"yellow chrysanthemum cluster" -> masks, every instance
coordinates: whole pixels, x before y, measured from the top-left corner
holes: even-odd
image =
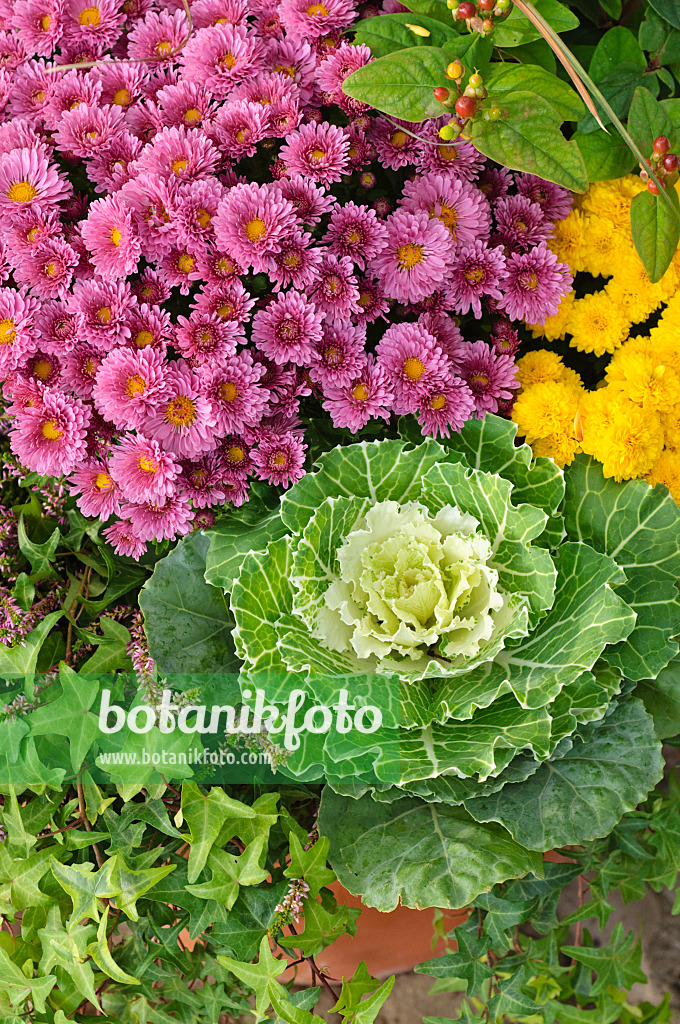
[[[619,481],[641,477],[651,484],[664,483],[680,505],[680,250],[660,283],[651,284],[635,251],[630,232],[630,202],[645,186],[638,177],[631,175],[621,179],[593,184],[566,220],[557,223],[549,244],[560,260],[568,263],[574,273],[582,271],[609,279],[602,290],[577,299],[574,292],[564,298],[557,314],[542,325],[530,325],[534,337],[552,341],[568,338],[571,346],[582,352],[612,356],[603,380],[594,391],[586,391],[580,377],[555,353],[548,350],[530,352],[518,361],[519,393],[512,416],[536,455],[551,456],[560,466],[569,465],[580,450],[601,461],[605,475]],[[645,321],[664,306],[659,322],[645,337],[630,337],[631,327]]]

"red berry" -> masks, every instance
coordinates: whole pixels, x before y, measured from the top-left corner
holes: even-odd
[[[484,34],[488,34],[492,33],[495,29],[495,22],[491,19],[485,19],[482,23],[482,30]]]
[[[680,159],[676,153],[668,153],[663,160],[663,167],[667,172],[671,173],[678,169]]]
[[[478,4],[479,8],[483,11],[491,11],[495,8],[496,0],[478,0]]]
[[[650,179],[647,184],[647,189],[651,194],[655,195],[659,195],[660,191],[656,184]]]
[[[665,136],[659,136],[654,140],[653,147],[654,153],[662,156],[668,153],[670,149],[670,140]]]
[[[461,96],[456,102],[455,109],[459,116],[466,119],[473,117],[476,111],[477,103],[473,97],[465,96]]]
[[[462,2],[458,9],[457,16],[459,20],[467,20],[475,17],[477,13],[477,9],[475,4],[471,2]]]
[[[434,96],[436,100],[443,103],[447,101],[449,97],[450,93],[449,89],[442,87],[436,87],[434,90]]]

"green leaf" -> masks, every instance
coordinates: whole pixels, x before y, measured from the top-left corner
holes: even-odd
[[[630,700],[621,703],[611,715],[599,723],[580,727],[573,747],[562,757],[546,762],[525,782],[507,785],[499,793],[466,801],[465,806],[477,821],[499,821],[518,842],[532,850],[543,850],[577,844],[607,835],[624,814],[645,798],[661,776],[663,769],[660,745],[654,734],[653,723],[640,701]]]
[[[661,195],[653,195],[646,191],[635,196],[631,204],[631,228],[634,244],[651,282],[656,283],[661,279],[670,265],[680,240],[680,202],[675,188],[667,188],[665,194],[670,201],[671,209]]]
[[[641,968],[641,950],[640,939],[636,937],[634,931],[624,934],[623,925],[619,922],[614,928],[609,942],[605,947],[591,948],[584,946],[562,946],[563,953],[596,972],[597,980],[590,991],[593,996],[605,993],[611,985],[617,989],[628,989],[637,982],[646,983],[647,978]]]
[[[481,153],[509,168],[535,174],[577,192],[586,192],[588,181],[583,159],[576,143],[567,141],[559,129],[560,118],[551,103],[536,93],[528,90],[520,90],[504,96],[502,107],[505,115],[498,121],[476,120],[473,125],[471,141]]]
[[[541,1009],[541,1004],[523,992],[523,988],[531,978],[533,972],[529,965],[523,965],[519,970],[515,972],[506,980],[498,982],[498,993],[489,1000],[488,1009],[490,1018],[495,1021],[501,1021],[506,1015],[514,1018],[518,1016],[528,1016],[538,1013]]]
[[[610,665],[631,680],[652,679],[678,652],[678,645],[672,638],[680,632],[680,603],[676,582],[680,576],[680,511],[666,488],[659,486],[653,489],[639,479],[620,484],[604,477],[599,463],[584,456],[578,456],[565,474],[567,486],[565,504],[566,522],[568,534],[613,557],[626,574],[626,582],[617,587],[617,593],[637,614],[636,626],[626,640],[604,650],[603,657]]]
[[[184,819],[190,830],[189,842],[191,847],[189,858],[188,875],[189,882],[194,883],[205,865],[211,848],[222,831],[226,820],[232,820],[236,823],[243,819],[256,818],[259,814],[254,808],[231,798],[220,788],[212,788],[206,796],[193,784],[185,784],[182,789],[182,812]]]
[[[36,669],[37,660],[41,649],[54,625],[62,616],[62,610],[48,613],[31,632],[24,638],[23,642],[11,647],[0,644],[0,677],[4,677],[9,679],[19,677],[31,681]]]
[[[52,858],[51,863],[52,873],[63,889],[71,898],[73,905],[73,911],[69,920],[69,927],[88,917],[96,921],[100,921],[100,900],[111,898],[117,895],[118,888],[113,878],[112,868],[116,865],[107,860],[99,871],[95,871],[92,863],[65,865]]]
[[[655,11],[650,9],[646,13],[646,18],[640,27],[638,39],[642,48],[649,52],[650,59],[658,65],[669,65],[680,61],[680,33],[657,15]]]
[[[356,895],[361,895],[364,903],[384,912],[393,910],[400,902],[406,906],[460,908],[499,881],[541,870],[541,858],[516,843],[503,828],[496,825],[479,826],[463,808],[428,804],[410,797],[387,804],[375,803],[371,798],[353,799],[337,796],[327,786],[323,793],[318,828],[331,839],[330,861],[342,884]]]
[[[637,161],[625,142],[617,133],[607,134],[601,131],[593,131],[583,134],[577,131],[573,137],[577,143],[581,152],[590,182],[619,178],[631,172],[637,165]]]
[[[629,114],[627,126],[629,132],[634,141],[644,154],[652,154],[654,140],[661,135],[667,136],[671,143],[671,149],[674,148],[676,135],[674,127],[663,106],[645,89],[639,88],[635,90]]]
[[[332,1007],[330,1012],[338,1013],[347,1018],[353,1010],[359,1005],[364,995],[374,992],[380,985],[378,980],[369,974],[365,961],[361,961],[351,978],[347,979],[343,977],[341,993],[337,1001]]]
[[[204,578],[206,552],[210,543],[207,537],[194,533],[180,541],[171,553],[157,563],[153,574],[141,591],[139,601],[144,617],[150,652],[162,673],[214,671],[233,671],[235,667],[230,636],[232,626],[227,601],[219,589],[208,584]]]
[[[164,864],[158,867],[133,870],[128,867],[121,855],[117,853],[105,864],[111,871],[112,881],[116,888],[115,899],[116,907],[128,916],[132,921],[137,921],[139,917],[136,905],[136,901],[147,893],[164,878],[176,869],[176,864]]]
[[[662,670],[656,678],[639,682],[635,689],[635,696],[641,698],[647,711],[653,718],[656,735],[661,739],[676,737],[680,735],[680,657],[676,657]]]
[[[442,105],[433,95],[433,88],[449,84],[444,70],[453,58],[451,48],[425,47],[418,46],[407,49],[398,50],[365,65],[344,80],[343,93],[392,116],[411,122],[416,122],[440,116],[442,112]]]
[[[603,79],[596,84],[618,118],[626,118],[636,88],[640,87],[649,91],[653,96],[658,96],[660,88],[659,79],[655,72],[651,72],[637,63],[629,60],[616,67]],[[588,113],[579,126],[582,133],[602,130],[592,114]],[[600,119],[606,126],[610,121],[610,115],[600,107]]]
[[[25,528],[23,511],[17,522],[17,536],[19,547],[22,553],[29,561],[31,565],[31,581],[35,583],[45,579],[59,579],[58,575],[52,567],[50,563],[54,561],[56,550],[61,538],[59,527],[55,528],[48,540],[40,545],[30,540]]]
[[[62,692],[56,700],[37,709],[30,715],[31,735],[60,735],[68,738],[71,766],[75,772],[79,771],[89,749],[100,734],[97,716],[90,710],[99,694],[99,680],[91,678],[74,670],[62,663],[59,670],[59,680]]]
[[[286,678],[287,669],[278,649],[278,636],[274,627],[279,618],[292,610],[292,592],[289,580],[292,567],[291,545],[288,537],[270,543],[265,552],[249,553],[244,560],[239,576],[232,587],[231,606],[235,619],[234,640],[237,654],[244,660],[249,671],[261,673],[270,672]]]
[[[614,26],[603,33],[597,45],[588,69],[589,76],[598,84],[604,80],[622,64],[629,62],[637,65],[641,68],[647,67],[647,61],[640,45],[634,34],[629,29],[622,26]]]
[[[274,958],[271,952],[268,936],[264,936],[260,944],[257,964],[243,963],[226,956],[218,955],[216,959],[223,966],[254,991],[256,999],[255,1006],[259,1014],[264,1013],[270,1004],[270,988],[275,979],[283,973],[288,966],[288,961],[284,958]],[[282,987],[277,982],[278,990],[285,993]]]
[[[503,108],[506,95],[521,90],[538,94],[550,103],[561,120],[581,120],[585,115],[586,109],[582,100],[569,84],[563,81],[542,67],[528,64],[495,64],[484,74],[485,86],[498,104]]]
[[[373,1024],[379,1012],[391,993],[396,979],[394,975],[386,980],[375,992],[366,999],[362,1000],[356,1008],[352,1016],[344,1018],[348,1024]]]
[[[658,14],[675,28],[680,30],[680,0],[649,0],[649,6],[653,8]]]
[[[499,47],[515,47],[541,38],[541,32],[520,11],[517,7],[513,7],[508,18],[498,24],[493,37],[495,44]],[[541,15],[548,21],[555,32],[560,33],[566,32],[578,27],[579,21],[575,14],[557,0],[534,0],[534,5]]]
[[[487,936],[477,938],[464,928],[458,927],[454,933],[458,948],[456,953],[445,955],[414,966],[415,972],[438,978],[455,977],[467,981],[467,993],[471,995],[479,991],[486,980],[493,976],[493,970],[480,958],[485,957],[491,943]]]
[[[452,26],[451,10],[446,6],[445,0],[409,0],[404,6],[410,11],[430,18],[440,22],[448,27]]]
[[[330,898],[321,900],[307,899],[304,904],[304,930],[293,937],[279,937],[278,942],[287,948],[299,950],[303,956],[317,956],[343,934],[355,934],[357,929],[356,920],[360,913],[360,909],[338,904],[330,893],[325,893]]]
[[[5,949],[0,946],[0,992],[6,993],[12,1006],[19,1006],[29,997],[36,1010],[42,1013],[45,1012],[45,1000],[56,983],[56,977],[50,974],[45,977],[32,978],[33,971],[31,966],[31,978],[25,976],[20,968],[10,958]]]
[[[309,887],[309,899],[316,899],[321,889],[335,880],[335,874],[327,866],[330,842],[326,837],[322,836],[306,851],[297,836],[291,832],[290,837],[290,848],[291,862],[284,872],[284,876],[290,879],[304,879]]]
[[[274,922],[276,915],[276,906],[280,904],[289,888],[289,883],[283,882],[270,887],[249,887],[241,889],[238,898],[223,922],[213,925],[211,933],[216,946],[226,949],[239,960],[248,960],[254,957],[262,938]]]
[[[284,996],[278,992],[276,988],[272,986],[269,992],[269,996],[273,1009],[277,1016],[276,1024],[317,1024],[319,1018],[314,1016],[307,1010],[294,1004],[288,996],[288,992]]]
[[[443,47],[452,39],[459,40],[459,34],[452,26],[450,17],[447,24],[421,14],[401,13],[365,18],[358,22],[354,41],[355,45],[363,44],[369,46],[374,57],[379,58],[396,50],[417,46],[426,46]],[[429,36],[425,37],[415,33],[409,26],[415,24],[429,32]]]
[[[254,524],[232,517],[221,520],[212,529],[205,531],[205,536],[209,538],[210,544],[206,554],[205,571],[205,580],[212,585],[230,591],[246,555],[250,552],[265,550],[269,541],[279,539],[285,535],[286,528],[278,512]]]
[[[97,940],[87,947],[87,951],[99,968],[105,974],[119,984],[140,985],[140,980],[124,971],[115,961],[108,947],[107,941],[108,907],[106,907],[97,931]]]
[[[18,576],[12,592],[15,599],[22,610],[27,611],[31,608],[35,595],[35,587],[26,573],[22,572]]]

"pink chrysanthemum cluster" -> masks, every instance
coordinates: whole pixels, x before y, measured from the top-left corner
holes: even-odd
[[[571,277],[546,246],[554,222],[570,211],[569,194],[554,185],[491,168],[469,142],[441,143],[436,120],[420,125],[393,122],[343,95],[342,81],[372,58],[368,49],[341,40],[357,15],[352,0],[194,0],[190,20],[178,0],[0,0],[0,368],[13,452],[25,469],[64,479],[83,514],[113,521],[103,533],[119,553],[139,557],[148,542],[174,538],[211,522],[216,507],[245,502],[253,477],[286,488],[305,472],[305,415],[329,415],[335,428],[357,432],[373,420],[414,414],[425,434],[447,437],[470,417],[504,410],[516,387],[512,320],[544,321],[571,287]],[[486,341],[474,322],[485,317]]]

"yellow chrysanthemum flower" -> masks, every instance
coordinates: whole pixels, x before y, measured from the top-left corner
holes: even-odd
[[[556,353],[546,350],[538,350],[527,353],[516,362],[517,371],[517,379],[523,388],[528,388],[540,383],[554,381],[567,384],[578,389],[582,387],[582,380],[576,372],[565,366],[562,358]]]
[[[618,482],[647,475],[664,448],[664,434],[658,413],[651,410],[645,410],[608,386],[583,396],[579,412],[579,418],[582,435],[581,448],[602,463],[604,477],[612,477]]]
[[[665,287],[658,283],[654,285],[650,282],[643,265],[636,252],[626,252],[619,260],[615,269],[614,277],[605,288],[606,293],[632,323],[643,323],[666,300]]]
[[[583,297],[575,301],[567,324],[567,333],[572,335],[571,345],[580,351],[591,352],[598,356],[608,353],[612,353],[627,339],[631,322],[604,291]]]
[[[622,178],[592,184],[581,205],[582,211],[588,216],[604,217],[610,219],[618,227],[624,230],[630,231],[630,205],[634,197],[645,189],[645,185],[637,175],[628,175]]]
[[[547,318],[544,324],[527,325],[531,330],[534,338],[543,338],[548,341],[562,340],[565,336],[566,330],[566,325],[571,312],[572,307],[576,297],[575,292],[573,290],[562,298],[557,312],[554,316]]]
[[[536,384],[523,391],[514,403],[512,417],[520,433],[534,449],[534,455],[545,455],[552,458],[561,466],[570,464],[580,449],[575,434],[574,421],[578,409],[581,392],[569,384],[552,380]]]
[[[548,246],[557,257],[558,261],[567,263],[572,273],[584,270],[582,259],[582,248],[585,226],[585,219],[582,213],[577,210],[572,210],[570,214],[564,219],[553,224],[553,234],[547,241]]]
[[[664,432],[665,440],[665,444],[668,449],[676,450],[680,451],[680,407],[677,407],[665,413],[661,413],[661,421]]]
[[[667,487],[676,503],[680,505],[680,452],[666,449],[655,463],[646,479],[650,485],[662,484]]]
[[[641,407],[659,412],[670,412],[680,404],[680,377],[672,367],[665,364],[662,358],[649,346],[650,350],[646,353],[628,349],[628,343],[619,350],[607,369],[606,378],[610,386]]]
[[[613,221],[605,217],[594,216],[587,218],[582,242],[581,253],[584,269],[594,276],[611,277],[619,267],[622,259],[627,255],[632,255],[634,250],[629,228],[625,231],[615,225]]]

